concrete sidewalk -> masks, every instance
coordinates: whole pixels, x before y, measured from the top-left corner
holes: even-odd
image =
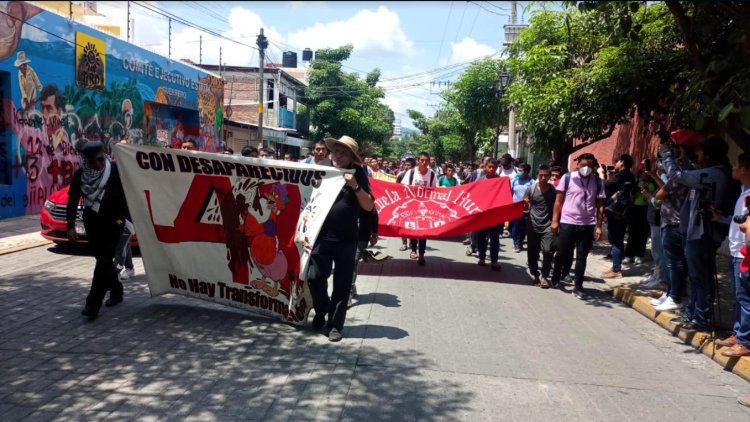
[[[42,237],[40,231],[39,215],[37,214],[0,220],[0,255],[19,251],[31,248],[50,244],[52,242]]]

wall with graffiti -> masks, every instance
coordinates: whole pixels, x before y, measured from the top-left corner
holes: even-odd
[[[67,185],[80,162],[74,147],[78,141],[101,140],[110,146],[121,141],[165,147],[179,147],[184,140],[193,140],[200,150],[213,152],[223,148],[222,131],[223,80],[195,67],[163,57],[25,2],[0,1],[0,147],[0,218],[39,213],[48,195]]]

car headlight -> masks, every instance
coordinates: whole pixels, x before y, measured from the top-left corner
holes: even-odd
[[[52,202],[48,200],[46,200],[44,204],[44,209],[48,210],[46,211],[51,211],[55,206],[56,205]]]

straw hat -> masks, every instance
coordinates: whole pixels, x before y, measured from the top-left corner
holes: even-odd
[[[324,140],[328,149],[328,150],[332,151],[334,145],[339,144],[343,145],[352,151],[354,158],[354,164],[361,164],[361,159],[358,153],[358,145],[356,141],[352,138],[345,135],[338,139],[332,138],[325,138]]]
[[[26,55],[25,51],[19,51],[17,54],[17,58],[14,63],[14,67],[19,67],[24,64],[29,63],[31,60],[26,57]]]

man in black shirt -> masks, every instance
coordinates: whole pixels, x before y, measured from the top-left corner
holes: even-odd
[[[96,258],[96,262],[90,291],[82,314],[90,320],[96,319],[106,292],[111,291],[105,306],[114,306],[123,301],[123,287],[119,280],[114,261],[116,247],[125,225],[125,220],[130,218],[117,166],[103,153],[103,144],[99,141],[90,141],[83,144],[78,144],[77,148],[83,156],[82,167],[74,173],[69,190],[66,214],[67,220],[68,237],[72,242],[77,240],[76,220],[78,205],[82,197],[84,201],[83,224]]]
[[[315,311],[313,327],[318,330],[327,325],[329,341],[341,341],[349,297],[353,278],[358,238],[358,224],[360,216],[373,210],[374,204],[367,176],[361,165],[361,160],[358,155],[358,146],[355,140],[348,136],[344,136],[339,139],[328,138],[325,143],[332,154],[332,165],[337,168],[353,170],[353,173],[344,173],[345,184],[331,208],[311,252],[308,271],[308,281]],[[333,292],[329,299],[327,292],[327,279],[331,274],[332,266],[335,268],[333,272]],[[329,318],[326,325],[326,313]]]
[[[550,285],[549,277],[552,265],[552,243],[554,235],[551,229],[551,223],[554,205],[556,198],[556,189],[549,181],[552,174],[549,166],[543,164],[539,166],[537,173],[537,182],[530,185],[525,192],[523,199],[529,212],[527,223],[528,248],[527,253],[529,269],[537,284],[542,288],[547,289]],[[540,275],[538,265],[539,251],[542,251],[542,270]]]
[[[631,171],[633,163],[633,158],[627,154],[623,154],[618,160],[615,165],[615,173],[605,182],[604,186],[608,208],[606,212],[607,221],[608,239],[611,245],[611,251],[613,264],[611,269],[603,273],[601,277],[607,279],[622,277],[622,267],[624,251],[624,241],[628,222],[627,213],[616,213],[612,210],[618,207],[623,208],[627,201],[632,201],[632,195],[636,187],[635,178]],[[617,204],[618,201],[623,204]]]

